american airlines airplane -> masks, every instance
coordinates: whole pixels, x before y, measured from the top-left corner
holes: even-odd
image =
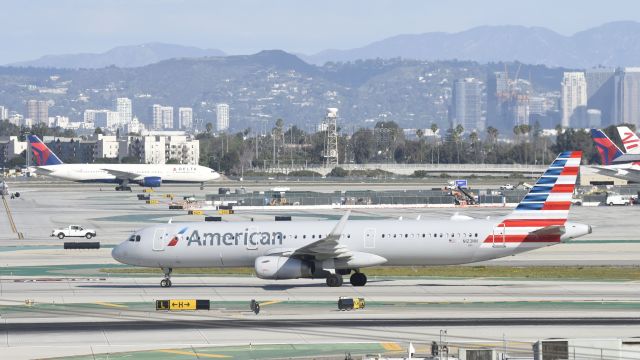
[[[476,219],[466,216],[454,215],[451,219],[438,221],[406,220],[349,220],[349,211],[338,221],[250,222],[230,222],[226,223],[200,222],[172,223],[150,226],[135,232],[126,240],[112,250],[113,258],[122,263],[136,266],[161,268],[166,276],[159,284],[163,287],[171,286],[170,276],[173,268],[188,267],[254,267],[257,277],[266,279],[325,278],[328,286],[337,287],[343,285],[343,275],[350,275],[350,283],[354,286],[364,286],[368,281],[363,269],[379,265],[400,266],[451,265],[478,262],[512,255],[556,244],[591,233],[590,226],[567,221],[569,210],[581,159],[581,151],[561,153],[510,215],[497,219]]]
[[[618,147],[601,129],[591,129],[592,138],[599,153],[602,165],[595,165],[591,166],[596,172],[605,175],[629,181],[640,182],[640,162],[636,161],[623,163],[615,163],[615,161],[626,155]],[[626,127],[619,127],[618,130],[624,145],[628,152],[629,156],[639,156],[640,152],[637,146],[640,141],[634,133]]]
[[[28,135],[28,140],[37,165],[36,173],[66,180],[80,182],[113,183],[119,184],[115,190],[130,190],[128,183],[136,183],[145,187],[159,187],[163,183],[200,183],[202,188],[205,182],[219,179],[220,175],[215,171],[204,166],[180,164],[171,165],[167,164],[65,164],[35,135]]]

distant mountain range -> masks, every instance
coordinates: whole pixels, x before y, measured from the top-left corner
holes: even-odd
[[[607,66],[633,66],[640,65],[640,23],[631,21],[609,23],[577,33],[571,36],[565,36],[545,28],[517,26],[483,26],[456,33],[433,32],[421,34],[400,35],[375,42],[359,48],[343,50],[326,50],[313,55],[299,56],[308,63],[321,65],[329,61],[354,61],[359,59],[392,58],[401,57],[406,59],[427,60],[448,60],[452,59],[476,61],[482,63],[505,61],[518,61],[530,64],[540,64],[573,68],[587,68],[600,65]],[[152,43],[140,45],[118,47],[100,54],[47,55],[35,60],[17,63],[9,65],[24,66],[66,68],[98,68],[113,65],[120,67],[137,67],[172,58],[189,58],[226,55],[221,50],[166,44]]]
[[[319,64],[329,61],[350,61],[369,58],[389,58],[398,57],[423,60],[444,60],[448,59],[471,60],[483,63],[503,61],[518,61],[531,64],[543,64],[549,66],[557,66],[585,68],[601,65],[606,66],[631,66],[640,65],[640,23],[629,21],[609,23],[577,33],[571,36],[565,36],[545,28],[516,26],[483,26],[456,33],[435,32],[411,35],[400,35],[375,42],[359,48],[344,50],[327,50],[303,58],[308,62]]]
[[[34,60],[14,63],[9,65],[25,67],[31,66],[36,67],[68,68],[72,69],[81,68],[101,68],[110,66],[114,66],[123,68],[143,66],[174,58],[194,58],[216,56],[223,56],[226,54],[220,50],[214,49],[203,49],[196,47],[159,43],[150,43],[138,45],[116,47],[103,53],[88,53],[57,55],[46,55],[40,58]]]

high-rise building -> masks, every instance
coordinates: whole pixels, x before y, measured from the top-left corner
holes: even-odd
[[[130,123],[132,119],[132,103],[131,99],[127,98],[116,98],[116,110],[119,114],[120,126],[123,126]]]
[[[624,68],[620,85],[619,102],[620,108],[619,112],[620,118],[618,122],[632,124],[638,128],[640,124],[640,68],[636,67],[631,68]]]
[[[510,84],[507,72],[500,71],[502,72],[490,72],[487,77],[487,113],[486,126],[492,126],[500,130],[509,130],[513,125],[513,121],[510,116],[513,114]]]
[[[616,112],[616,94],[619,89],[620,75],[614,68],[596,68],[587,70],[585,74],[587,89],[587,105],[588,109],[596,109],[600,111],[603,121],[605,125],[615,124],[617,120]]]
[[[173,129],[174,127],[174,110],[172,106],[166,106],[162,108],[162,117],[163,129]]]
[[[114,129],[118,128],[121,122],[119,118],[119,113],[115,111],[105,110],[95,110],[94,115],[94,125],[96,128],[99,127],[103,129],[116,130]]]
[[[35,100],[27,100],[27,117],[31,119],[34,124],[48,124],[48,118],[49,120],[48,111],[49,106],[47,101]]]
[[[0,120],[8,120],[9,118],[9,113],[8,108],[4,106],[0,106]]]
[[[193,112],[192,108],[188,107],[180,107],[178,110],[179,117],[178,128],[181,129],[191,129],[193,126]]]
[[[218,132],[224,132],[228,130],[229,126],[229,105],[222,103],[216,106],[216,128]]]
[[[158,104],[154,104],[151,109],[152,127],[154,130],[173,129],[174,123],[173,114],[174,110],[172,106],[163,106]]]
[[[462,125],[466,132],[471,132],[475,130],[479,131],[483,131],[485,127],[484,120],[482,117],[482,83],[474,78],[458,79],[454,82],[452,104],[450,114],[451,127],[454,128],[458,125]]]
[[[571,126],[578,127],[583,127],[586,118],[587,96],[587,86],[584,72],[564,72],[562,83],[562,117],[561,124],[563,128],[567,128]]]

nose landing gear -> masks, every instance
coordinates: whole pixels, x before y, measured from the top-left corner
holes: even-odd
[[[171,287],[172,285],[170,278],[172,272],[172,268],[162,268],[163,273],[164,271],[165,277],[160,283],[160,286],[163,287]]]

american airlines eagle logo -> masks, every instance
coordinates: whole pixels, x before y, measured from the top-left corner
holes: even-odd
[[[179,235],[180,235],[184,234],[187,230],[187,227],[184,227],[172,238],[168,244],[169,248],[170,247],[176,246],[179,240]]]

